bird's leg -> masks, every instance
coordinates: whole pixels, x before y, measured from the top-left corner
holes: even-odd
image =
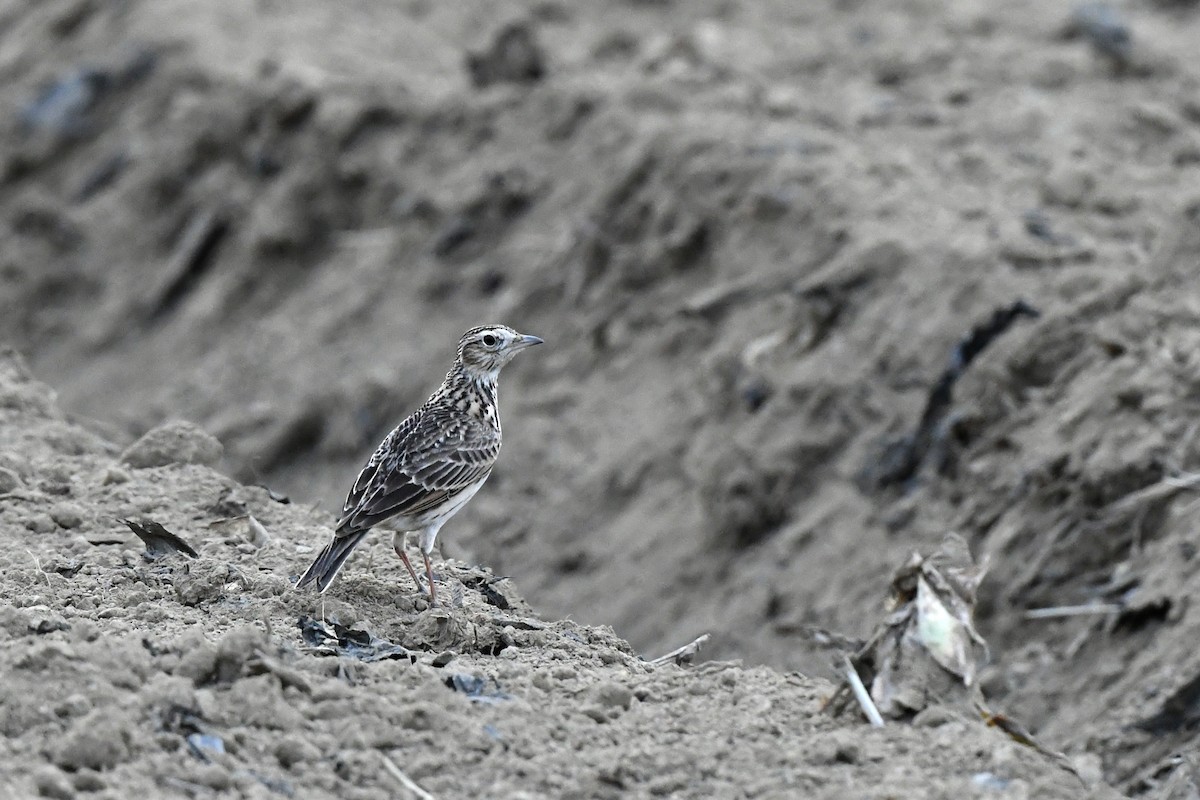
[[[431,607],[436,605],[436,591],[431,563],[429,555],[432,551],[436,537],[443,520],[421,530],[419,537],[419,545],[423,558],[429,585]]]
[[[405,551],[407,538],[407,534],[402,535],[398,532],[393,534],[393,548],[402,561],[407,570],[412,578],[417,589],[421,591],[422,587],[415,571]]]
[[[435,586],[431,563],[428,553],[422,548],[422,554],[424,561],[427,576],[429,584],[430,600],[431,607],[436,605],[436,597]]]

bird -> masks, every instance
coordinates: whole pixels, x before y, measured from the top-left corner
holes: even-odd
[[[441,527],[477,493],[491,473],[501,448],[502,432],[497,402],[499,373],[517,353],[544,342],[540,337],[520,333],[505,325],[492,324],[471,328],[459,340],[456,359],[441,385],[418,410],[407,417],[383,439],[360,472],[348,494],[331,540],[296,583],[296,590],[314,583],[322,594],[328,589],[352,552],[373,527],[390,520],[394,531],[392,545],[419,590],[422,585],[406,553],[408,536],[417,533],[429,587],[430,605],[437,603],[430,553]]]

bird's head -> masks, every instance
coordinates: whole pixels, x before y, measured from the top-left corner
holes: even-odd
[[[519,352],[533,345],[541,344],[543,340],[536,336],[521,334],[505,325],[485,325],[468,330],[460,340],[458,350],[458,361],[464,372],[473,377],[495,379],[501,369]]]

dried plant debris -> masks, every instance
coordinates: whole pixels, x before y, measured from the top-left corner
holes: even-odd
[[[974,562],[965,541],[956,534],[948,534],[936,554],[926,558],[914,553],[893,577],[888,604],[889,614],[866,643],[851,656],[852,666],[869,690],[870,697],[880,713],[889,719],[908,719],[931,704],[973,704],[979,695],[975,682],[979,664],[987,655],[987,645],[971,623],[977,590],[987,568]],[[831,709],[837,712],[847,703],[850,686],[843,686],[831,701]]]
[[[144,519],[139,522],[123,519],[117,520],[126,525],[142,540],[145,545],[144,557],[151,561],[178,552],[195,559],[199,555],[187,542],[158,523],[151,520]]]
[[[511,695],[504,692],[491,680],[487,678],[463,673],[455,673],[444,679],[447,687],[465,695],[469,701],[485,704],[495,704],[514,699]]]
[[[699,652],[702,647],[711,637],[706,633],[692,641],[663,655],[649,661],[653,666],[667,663],[673,663],[680,666],[690,663]]]
[[[979,666],[989,655],[988,646],[972,624],[977,592],[988,564],[975,562],[963,537],[950,532],[935,553],[927,558],[915,553],[893,576],[887,604],[888,616],[865,644],[861,644],[853,654],[839,653],[839,671],[846,680],[825,706],[833,714],[841,713],[854,698],[872,725],[883,725],[885,720],[911,720],[922,710],[935,706],[979,714],[989,727],[996,727],[1018,743],[1033,748],[1080,778],[1075,766],[1061,753],[1044,747],[1017,721],[988,709],[976,684]],[[841,651],[854,641],[815,629],[810,638],[830,650]]]
[[[226,752],[223,740],[218,736],[212,734],[192,733],[185,738],[190,752],[199,759],[207,763],[212,761],[211,755],[222,755]]]
[[[289,496],[273,489],[265,484],[260,482],[253,485],[266,491],[270,500],[274,501],[274,502],[286,505],[292,502]]]
[[[1033,749],[1052,760],[1064,769],[1072,773],[1086,786],[1088,785],[1073,763],[1064,753],[1047,748],[1036,740],[1024,725],[1003,714],[991,712],[982,702],[977,703],[977,709],[988,727],[993,727],[1002,731],[1012,739],[1018,743]]]
[[[884,715],[897,719],[922,710],[932,699],[943,703],[947,698],[973,696],[977,666],[987,653],[986,644],[974,628],[972,621],[976,591],[987,567],[974,564],[964,539],[951,533],[936,554],[926,559],[915,553],[893,578],[889,606],[893,609],[884,626],[868,645],[874,670],[870,684],[872,697]],[[855,666],[861,668],[862,660],[856,660]]]
[[[42,570],[45,572],[52,572],[69,579],[74,577],[81,571],[84,566],[84,562],[78,559],[72,558],[65,558],[52,561]]]
[[[303,615],[298,621],[301,637],[308,646],[309,652],[319,655],[344,656],[367,662],[394,659],[407,659],[412,663],[416,662],[417,656],[405,647],[375,636],[366,630],[344,625],[334,619],[328,620],[328,626],[320,620]]]
[[[974,327],[953,349],[948,364],[930,391],[921,419],[913,433],[884,443],[870,458],[858,475],[858,484],[863,491],[878,491],[891,486],[911,483],[929,454],[940,447],[945,437],[949,412],[953,399],[953,387],[976,357],[1021,317],[1037,318],[1041,313],[1021,299],[1010,305],[997,309],[987,321]]]
[[[496,576],[478,575],[467,579],[464,583],[467,587],[476,589],[488,604],[502,610],[509,610],[512,606],[507,596],[501,591],[496,588],[495,584],[507,580],[507,576]]]

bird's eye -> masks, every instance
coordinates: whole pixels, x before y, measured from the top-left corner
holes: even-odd
[[[491,347],[496,345],[497,339],[493,334],[487,334],[482,337],[482,341],[485,346]]]

